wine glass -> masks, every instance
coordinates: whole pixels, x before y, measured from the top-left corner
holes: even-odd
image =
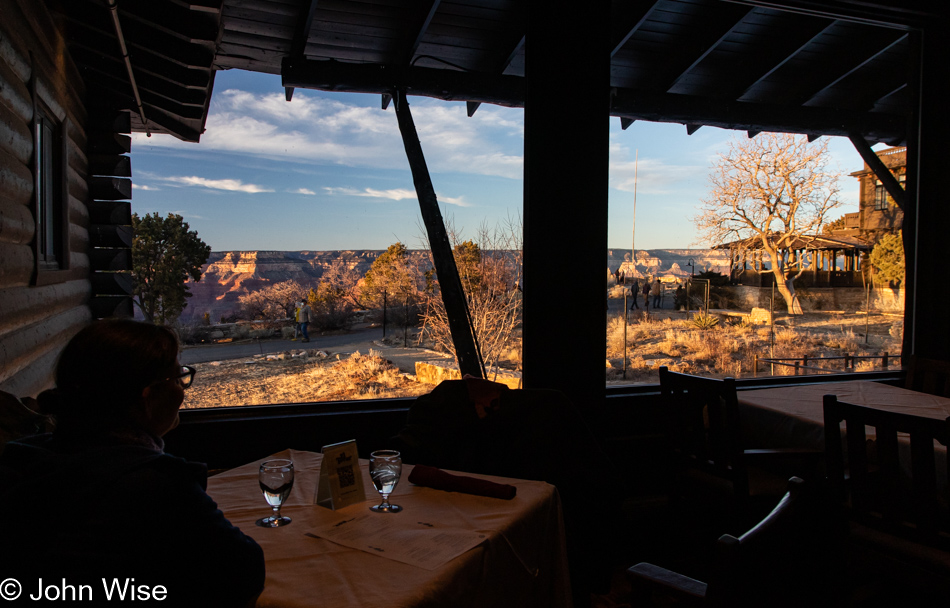
[[[274,511],[271,516],[260,519],[255,522],[259,527],[279,527],[291,523],[291,518],[287,516],[281,516],[280,509],[282,504],[290,493],[294,482],[294,465],[292,460],[286,459],[276,459],[263,462],[260,466],[259,473],[259,483],[265,499]]]
[[[371,511],[380,512],[396,513],[402,510],[401,506],[390,504],[388,499],[396,486],[401,476],[402,464],[400,452],[392,450],[382,450],[371,453],[369,469],[373,483],[382,498],[381,504],[370,507]]]

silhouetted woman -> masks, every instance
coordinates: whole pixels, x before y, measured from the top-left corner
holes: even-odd
[[[178,424],[178,411],[195,369],[179,365],[177,336],[167,328],[133,321],[99,321],[81,330],[66,346],[56,368],[56,389],[40,394],[40,407],[55,419],[55,431],[9,443],[0,457],[1,576],[17,578],[25,595],[34,596],[50,585],[59,588],[63,599],[76,598],[98,604],[118,600],[121,591],[127,601],[159,600],[165,606],[250,606],[264,587],[264,560],[260,546],[229,523],[206,492],[207,467],[165,454],[162,436]]]

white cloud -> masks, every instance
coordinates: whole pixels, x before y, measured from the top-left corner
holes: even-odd
[[[188,186],[197,186],[211,189],[250,193],[274,192],[274,190],[253,184],[244,184],[241,180],[233,179],[223,179],[217,180],[204,178],[196,176],[174,176],[159,178],[167,182]]]
[[[134,190],[135,189],[146,191],[160,191],[160,188],[144,185],[137,184],[133,182],[132,186]]]
[[[311,195],[315,195],[316,193],[315,191],[305,188],[299,188],[295,190],[291,190],[290,192],[296,194]]]
[[[285,101],[283,93],[259,94],[233,89],[215,93],[204,133],[198,148],[205,151],[227,152],[294,162],[367,167],[375,169],[406,169],[407,162],[393,107],[384,112],[377,106],[362,106],[327,98],[324,94],[298,90],[291,103]],[[451,172],[521,179],[523,123],[521,110],[483,105],[473,117],[467,117],[464,103],[449,104],[411,97],[412,112],[430,170],[434,172]],[[168,136],[133,134],[133,145],[196,150],[195,146]]]
[[[328,194],[383,199],[398,201],[405,200],[417,200],[417,195],[414,190],[404,189],[398,189],[380,190],[372,188],[359,189],[350,187],[325,187],[324,189]],[[472,205],[463,199],[465,197],[448,197],[437,193],[438,202],[463,207],[469,207]]]

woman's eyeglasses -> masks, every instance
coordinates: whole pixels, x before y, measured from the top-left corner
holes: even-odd
[[[181,366],[180,371],[177,375],[170,376],[167,380],[177,380],[181,387],[187,389],[192,385],[196,371],[195,367],[187,366]]]

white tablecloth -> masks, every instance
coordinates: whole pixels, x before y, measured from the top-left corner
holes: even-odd
[[[316,453],[288,450],[269,458],[289,457],[295,461],[296,483],[281,512],[293,518],[291,525],[274,529],[259,528],[253,523],[270,512],[257,483],[259,460],[208,479],[208,491],[231,522],[253,537],[264,550],[267,572],[265,589],[256,606],[261,607],[406,607],[429,606],[462,607],[571,607],[571,597],[560,502],[555,488],[547,483],[472,475],[517,486],[517,496],[510,501],[415,487],[407,481],[412,465],[404,465],[403,476],[390,500],[405,509],[399,514],[373,514],[379,517],[423,518],[446,525],[487,533],[488,540],[433,572],[304,535],[311,527],[337,520],[346,513],[361,513],[380,501],[368,475],[367,463],[361,460],[368,501],[334,511],[311,504],[322,456]]]

